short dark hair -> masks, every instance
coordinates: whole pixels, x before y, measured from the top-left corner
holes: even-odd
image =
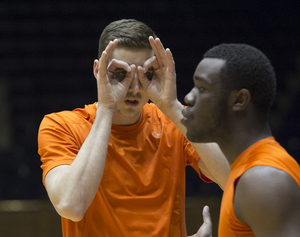
[[[118,46],[133,48],[147,48],[152,49],[152,48],[149,42],[149,36],[157,37],[154,31],[148,26],[144,23],[140,21],[133,19],[124,19],[115,21],[106,26],[101,35],[99,41],[98,58],[100,58],[102,53],[105,49],[109,42],[115,40],[113,39],[118,39]]]
[[[254,47],[246,44],[221,44],[210,49],[204,54],[204,58],[217,58],[225,60],[225,64],[221,70],[220,75],[223,89],[228,92],[235,89],[240,89],[244,88],[249,90],[251,94],[251,102],[258,113],[265,112],[268,113],[273,103],[276,92],[276,78],[274,70],[269,59],[261,51]]]

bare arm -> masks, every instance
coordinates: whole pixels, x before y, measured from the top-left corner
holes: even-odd
[[[300,230],[300,191],[299,187],[295,181],[290,175],[283,171],[269,166],[257,166],[250,169],[242,175],[238,182],[235,190],[234,205],[235,214],[240,221],[250,226],[256,237],[294,237],[299,236]]]
[[[112,113],[102,108],[98,108],[97,113],[96,119],[88,136],[75,159],[71,165],[67,165],[59,166],[49,171],[45,178],[45,183],[50,200],[59,214],[63,217],[70,219],[74,221],[78,221],[82,219],[85,212],[94,198],[100,183],[105,165],[106,155],[109,140],[112,121]]]
[[[109,44],[99,60],[94,60],[94,74],[97,80],[98,96],[98,108],[96,114],[95,120],[89,134],[71,165],[65,165],[59,166],[49,171],[45,178],[45,184],[50,200],[59,214],[64,217],[76,221],[80,221],[93,200],[101,181],[105,164],[107,150],[111,132],[112,122],[116,107],[116,103],[124,98],[126,94],[132,79],[132,72],[130,67],[122,62],[110,62],[110,57],[118,42],[114,41]],[[122,82],[108,76],[108,69],[118,67],[122,67],[127,71],[127,75]]]
[[[150,98],[168,118],[170,118],[185,137],[186,135],[186,128],[181,123],[183,105],[177,100],[175,63],[169,49],[165,50],[159,39],[154,40],[151,36],[149,40],[156,56],[150,59],[144,64],[144,68],[139,67],[138,69],[140,81]],[[223,190],[224,188],[230,171],[230,167],[228,161],[221,151],[218,145],[214,143],[208,143],[204,144],[196,143],[191,143],[194,148],[201,158],[198,164],[199,168],[203,174],[218,184]],[[154,67],[154,75],[150,82],[144,74],[150,67]]]

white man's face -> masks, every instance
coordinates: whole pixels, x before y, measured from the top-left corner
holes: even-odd
[[[143,66],[145,62],[151,57],[154,56],[154,52],[150,49],[142,48],[144,49],[134,49],[122,47],[117,47],[114,51],[112,55],[111,60],[113,59],[120,60],[127,63],[129,66],[133,64],[136,66],[136,70],[134,74],[134,77],[131,83],[124,101],[120,101],[117,105],[117,110],[115,114],[113,123],[123,125],[136,123],[138,121],[143,106],[148,102],[149,98],[146,93],[142,87],[138,77],[137,66]],[[118,80],[122,80],[125,76],[126,72],[123,68],[116,68],[112,73],[115,78],[118,78]]]

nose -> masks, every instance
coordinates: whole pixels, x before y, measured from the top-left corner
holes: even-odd
[[[195,98],[192,93],[192,91],[191,91],[185,96],[184,100],[186,104],[186,105],[191,106],[193,106],[195,102]]]
[[[141,87],[140,80],[139,82],[138,76],[137,69],[135,72],[129,88],[129,92],[130,91],[134,93],[136,93],[140,91]]]

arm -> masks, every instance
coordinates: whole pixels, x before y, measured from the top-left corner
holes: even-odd
[[[269,166],[255,166],[244,173],[239,180],[235,188],[234,205],[234,210],[237,217],[240,221],[250,226],[256,237],[294,237],[299,236],[300,230],[300,191],[299,187],[295,181],[290,175],[283,171]]]
[[[165,50],[159,39],[154,40],[151,36],[149,40],[154,52],[156,56],[151,58],[147,61],[145,63],[143,67],[138,67],[139,76],[142,86],[145,88],[146,92],[150,98],[167,117],[171,119],[181,132],[182,134],[186,135],[186,128],[181,123],[182,113],[183,105],[177,100],[176,85],[176,79],[175,64],[170,49]],[[218,184],[223,189],[225,186],[230,170],[230,165],[217,144],[213,143],[199,144],[201,143],[190,143],[194,148],[201,158],[198,164],[200,169],[203,174]],[[154,70],[154,72],[152,80],[148,80],[145,74],[151,66]]]
[[[107,148],[110,135],[110,130],[112,122],[112,114],[108,111],[98,107],[96,119],[88,136],[71,165],[64,165],[56,167],[49,171],[45,178],[45,183],[48,194],[51,201],[57,211],[61,216],[74,221],[80,221],[93,199],[99,186],[102,176],[105,164]]]
[[[113,78],[108,78],[108,68],[114,68],[109,59],[118,42],[116,40],[108,45],[99,61],[95,59],[94,66],[94,73],[97,80],[98,96],[98,107],[94,123],[89,134],[71,165],[64,165],[56,167],[49,171],[45,178],[45,183],[48,194],[51,201],[58,213],[63,217],[76,221],[80,221],[83,217],[87,209],[90,205],[94,198],[102,178],[111,131],[112,120],[115,112],[117,101],[124,99],[132,79],[131,68],[127,65],[120,65],[128,72],[124,80],[120,82]]]

